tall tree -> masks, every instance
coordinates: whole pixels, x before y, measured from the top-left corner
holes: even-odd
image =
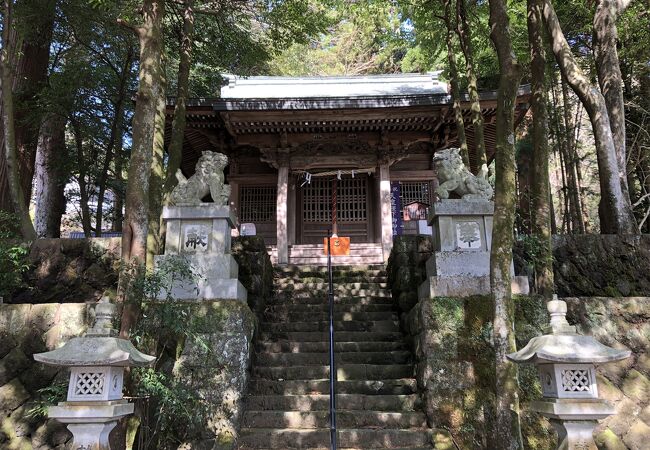
[[[186,120],[186,113],[187,101],[189,94],[189,80],[192,61],[192,50],[194,43],[194,0],[185,0],[182,12],[182,23],[180,34],[179,59],[177,81],[177,86],[171,135],[168,151],[169,156],[163,189],[165,196],[169,194],[175,186],[177,182],[175,175],[177,170],[180,168],[183,142]]]
[[[593,22],[594,40],[594,61],[600,87],[606,104],[619,170],[618,174],[620,179],[623,195],[629,196],[627,173],[626,129],[623,92],[623,81],[617,48],[618,34],[616,22],[621,13],[629,6],[632,0],[597,0]]]
[[[496,174],[494,219],[490,265],[490,278],[492,295],[494,300],[494,314],[493,337],[495,349],[496,383],[496,442],[500,449],[523,449],[523,441],[521,433],[518,391],[517,368],[515,364],[507,360],[506,355],[516,350],[514,330],[514,303],[512,298],[510,269],[512,260],[513,236],[515,213],[515,147],[514,116],[517,94],[522,74],[521,68],[516,58],[512,43],[506,5],[503,0],[489,0],[491,36],[497,53],[500,71],[499,87],[497,97],[496,136]]]
[[[481,110],[478,86],[478,78],[474,58],[470,20],[467,13],[467,0],[456,0],[457,10],[457,33],[459,37],[461,50],[464,56],[468,86],[467,86],[471,106],[472,118],[472,129],[474,136],[478,170],[482,168],[484,164],[487,165],[487,160],[484,133],[484,124],[483,115]]]
[[[11,72],[9,90],[13,96],[13,117],[14,127],[13,131],[16,149],[16,168],[23,193],[22,202],[28,207],[31,194],[39,132],[42,119],[42,109],[37,106],[38,97],[46,82],[50,47],[57,0],[28,1],[7,3],[10,7],[17,6],[11,13],[11,26],[6,37],[7,51],[10,59],[6,61]],[[1,175],[4,173],[11,176],[3,157],[0,161],[0,209],[14,210],[20,215],[19,211],[15,210],[15,201],[8,196],[16,190],[8,184],[8,178]]]
[[[38,144],[34,185],[35,197],[35,212],[34,225],[37,236],[45,238],[60,238],[61,219],[65,212],[66,202],[64,190],[67,179],[66,162],[67,151],[65,141],[65,135],[66,117],[58,114],[50,114],[44,121],[42,125]]]
[[[622,187],[617,154],[606,103],[604,98],[598,89],[591,84],[580,68],[563,33],[558,19],[550,0],[543,0],[543,12],[544,22],[548,31],[552,49],[559,67],[563,75],[584,106],[590,118],[593,130],[598,162],[601,197],[599,208],[599,213],[602,233],[613,234],[635,234],[639,232],[633,213],[629,197]]]
[[[445,25],[446,32],[445,37],[449,70],[450,81],[454,115],[457,133],[457,139],[459,144],[461,156],[466,167],[470,167],[469,154],[465,131],[464,119],[461,104],[461,97],[458,67],[454,42],[455,31],[457,28],[454,21],[453,6],[452,0],[444,0],[444,15],[441,19]]]
[[[532,178],[533,182],[531,198],[532,206],[532,231],[541,241],[541,248],[540,257],[535,268],[536,276],[536,285],[539,293],[547,299],[551,299],[554,291],[554,277],[552,263],[551,220],[551,198],[549,178],[549,166],[550,152],[548,142],[549,133],[548,124],[548,114],[546,108],[546,88],[545,75],[546,61],[543,38],[544,31],[543,26],[540,0],[527,0],[527,21],[531,60],[530,64],[531,80],[531,110],[533,115],[532,130],[533,159]]]
[[[16,124],[14,96],[12,90],[14,77],[12,63],[16,56],[11,54],[11,50],[14,46],[10,38],[15,27],[14,18],[14,2],[10,0],[4,0],[3,8],[2,48],[0,52],[0,72],[2,108],[2,114],[4,149],[4,156],[1,160],[5,163],[8,187],[13,208],[19,219],[21,232],[24,238],[30,240],[35,237],[35,231],[29,213],[27,205],[28,196],[25,192],[20,172],[20,165],[16,133]]]
[[[140,25],[135,26],[123,20],[119,22],[132,30],[139,40],[140,50],[138,85],[135,111],[133,119],[132,145],[126,193],[125,216],[122,239],[122,268],[119,281],[118,296],[123,305],[120,330],[120,336],[128,337],[139,316],[140,310],[139,299],[131,295],[133,280],[143,271],[146,260],[147,236],[149,213],[149,198],[150,176],[156,127],[156,116],[164,78],[162,60],[164,45],[162,25],[165,9],[165,0],[143,0],[140,12],[142,19]]]

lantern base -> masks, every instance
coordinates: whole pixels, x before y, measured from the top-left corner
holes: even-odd
[[[597,424],[596,420],[572,421],[557,420],[551,419],[550,421],[558,435],[558,441],[557,450],[598,450],[593,437],[593,431]]]
[[[49,409],[48,416],[66,425],[73,435],[73,443],[72,448],[90,450],[110,450],[109,435],[119,419],[133,413],[134,405],[124,400],[104,402],[63,402]]]

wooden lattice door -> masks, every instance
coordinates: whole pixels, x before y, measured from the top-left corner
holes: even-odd
[[[368,177],[364,175],[358,175],[354,177],[344,177],[337,183],[337,218],[339,235],[352,237],[352,242],[369,242],[371,221],[369,192],[368,187]],[[331,227],[332,217],[332,180],[328,177],[319,178],[313,177],[311,183],[300,188],[300,205],[298,229],[298,239],[300,243],[321,243],[326,230]]]

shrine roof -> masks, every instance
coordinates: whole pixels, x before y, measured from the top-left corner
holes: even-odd
[[[221,99],[296,98],[325,98],[370,97],[448,94],[447,84],[439,80],[440,71],[424,74],[402,74],[359,76],[294,77],[268,76],[241,77],[233,75],[226,75],[228,83],[221,88]]]

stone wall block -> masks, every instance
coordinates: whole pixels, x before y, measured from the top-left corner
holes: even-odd
[[[622,389],[623,392],[626,396],[643,403],[646,403],[650,401],[650,380],[638,371],[632,368],[623,382]]]
[[[46,421],[37,428],[32,437],[32,444],[34,448],[48,448],[60,446],[64,446],[72,438],[72,434],[67,430],[66,426],[55,420],[51,419]]]
[[[623,398],[622,400],[615,404],[615,415],[611,416],[602,422],[613,432],[620,437],[624,435],[640,412],[640,408],[635,402],[628,398]]]
[[[37,329],[42,333],[52,327],[57,321],[57,316],[61,307],[61,305],[57,303],[51,304],[33,304],[30,312],[29,323],[30,327]]]
[[[630,450],[643,450],[648,448],[648,440],[650,436],[650,427],[641,420],[636,420],[633,424],[623,438],[623,442],[625,443]]]
[[[596,377],[597,379],[599,396],[611,402],[616,402],[621,400],[624,396],[623,392],[607,378],[599,373],[597,373]]]
[[[23,371],[19,376],[21,382],[30,393],[35,394],[37,390],[49,386],[59,373],[64,374],[64,380],[67,380],[68,374],[68,370],[37,363],[33,361],[28,370]]]
[[[4,305],[2,309],[2,314],[0,314],[0,329],[7,331],[11,335],[18,340],[22,337],[27,330],[27,324],[31,307],[33,305],[25,304],[18,304],[16,305]]]
[[[6,355],[14,348],[18,345],[17,341],[8,331],[4,330],[0,330],[0,359]]]
[[[617,435],[610,430],[609,429],[605,429],[594,436],[594,439],[599,449],[604,450],[628,450],[628,448]]]
[[[14,379],[0,387],[0,412],[7,413],[16,409],[31,397],[18,378],[14,378]]]
[[[89,305],[81,303],[71,303],[67,304],[62,304],[60,308],[59,318],[60,332],[60,339],[65,342],[66,341],[73,337],[79,336],[86,332],[90,320]]]
[[[23,371],[33,364],[31,362],[20,348],[14,348],[4,357],[0,361],[0,385],[6,384],[12,379],[19,375]]]

